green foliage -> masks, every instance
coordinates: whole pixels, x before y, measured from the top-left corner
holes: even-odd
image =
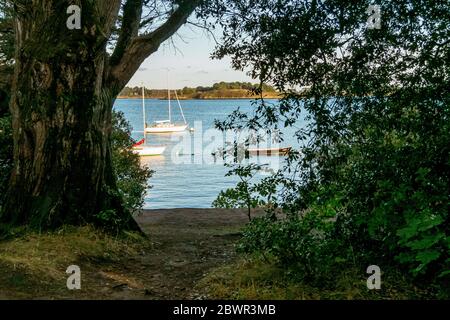
[[[250,185],[246,182],[238,182],[235,188],[230,188],[224,191],[221,191],[218,197],[213,203],[213,207],[220,208],[225,208],[229,209],[234,208],[248,208],[253,209],[258,205],[258,201],[252,197],[252,193],[250,189]]]
[[[235,188],[231,188],[224,191],[221,191],[219,195],[212,205],[217,208],[247,208],[249,221],[251,219],[251,209],[258,207],[259,205],[263,205],[256,188],[250,181],[253,179],[256,172],[261,169],[260,166],[256,165],[243,166],[237,165],[235,168],[229,171],[225,176],[236,176],[240,179]]]
[[[7,63],[10,63],[13,57],[14,53],[14,48],[13,21],[11,13],[11,4],[3,1],[0,4],[0,70],[1,66]],[[1,85],[1,78],[0,83]]]
[[[135,142],[131,137],[131,127],[124,117],[123,113],[116,111],[113,115],[113,129],[111,137],[112,149],[112,160],[113,166],[117,179],[118,190],[126,208],[135,214],[142,208],[146,192],[148,188],[148,180],[153,173],[149,168],[140,166],[139,156],[132,152],[132,147]]]
[[[251,210],[257,208],[263,207],[270,216],[273,217],[279,205],[278,201],[277,190],[278,185],[282,180],[281,176],[278,173],[261,179],[256,176],[260,171],[264,169],[264,165],[250,164],[249,165],[235,164],[231,165],[227,164],[227,166],[232,168],[225,176],[235,176],[239,178],[239,181],[234,188],[230,188],[220,192],[220,193],[212,205],[217,208],[247,208],[249,221],[251,218]]]
[[[215,54],[218,58],[230,56],[236,69],[250,69],[253,77],[272,84],[285,95],[278,104],[272,105],[261,100],[252,117],[236,113],[217,125],[222,129],[240,129],[246,121],[246,127],[261,127],[270,130],[293,126],[297,128],[298,154],[289,156],[283,179],[279,180],[278,202],[286,214],[295,218],[255,221],[249,227],[244,246],[246,252],[259,251],[268,252],[284,262],[316,265],[326,268],[327,262],[354,260],[363,268],[365,263],[388,264],[409,272],[412,277],[443,288],[449,280],[450,260],[449,240],[450,184],[450,66],[448,58],[450,54],[450,8],[448,3],[407,1],[382,2],[382,29],[370,29],[366,26],[368,1],[350,3],[346,1],[313,2],[301,1],[256,1],[251,3],[229,0],[226,12],[219,7],[210,8],[224,29],[224,37]],[[328,261],[320,261],[313,252],[335,245],[338,249],[328,252]],[[306,115],[307,125],[299,128],[295,122],[302,115]],[[314,234],[316,229],[323,237],[319,242]],[[335,216],[329,225],[327,220],[333,211]],[[228,18],[244,15],[249,19]],[[304,88],[301,93],[289,88]],[[340,248],[352,248],[350,256],[348,251]]]
[[[110,209],[112,210],[106,210],[102,211],[95,215],[95,219],[96,219],[98,224],[102,226],[108,226],[109,231],[118,234],[123,224],[123,218],[117,214],[116,210]]]
[[[242,253],[261,255],[265,258],[272,257],[278,260],[285,268],[296,269],[296,273],[310,280],[322,280],[328,277],[332,277],[332,270],[343,265],[349,265],[354,259],[353,253],[343,241],[333,236],[336,225],[336,218],[342,210],[339,200],[335,199],[321,205],[316,205],[301,214],[292,214],[278,218],[272,214],[262,217],[255,218],[244,230],[243,237],[238,248]]]

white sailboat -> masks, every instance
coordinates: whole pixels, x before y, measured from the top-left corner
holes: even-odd
[[[144,134],[144,138],[133,146],[133,152],[138,155],[142,157],[147,156],[157,156],[163,154],[166,148],[165,146],[151,146],[146,144],[147,141],[146,136],[145,127],[146,129],[146,122],[145,101],[145,89],[143,85],[142,87],[142,108],[143,112]]]
[[[150,127],[145,126],[145,132],[154,134],[157,133],[166,133],[181,132],[185,131],[188,127],[183,111],[182,107],[177,94],[176,90],[174,90],[175,96],[182,116],[184,123],[172,123],[172,114],[171,97],[169,83],[169,75],[168,77],[168,99],[169,119],[167,120],[155,121],[153,125],[149,126]]]
[[[164,153],[164,152],[166,148],[165,146],[135,146],[137,147],[133,147],[133,152],[142,157],[147,156],[158,156]]]

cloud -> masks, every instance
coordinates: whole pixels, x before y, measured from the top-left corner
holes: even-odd
[[[209,74],[209,72],[204,70],[201,70],[195,73],[199,74]]]

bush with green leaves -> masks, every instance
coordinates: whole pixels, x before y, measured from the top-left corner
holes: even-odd
[[[450,280],[450,127],[450,44],[450,4],[446,2],[386,1],[381,3],[382,19],[381,28],[369,28],[367,24],[369,1],[306,1],[274,0],[246,3],[236,0],[229,0],[226,7],[211,9],[218,17],[224,30],[222,42],[215,53],[215,57],[231,56],[234,66],[239,69],[250,69],[252,76],[272,85],[285,96],[277,103],[260,100],[252,116],[235,113],[228,119],[218,124],[221,129],[262,128],[277,130],[283,127],[295,127],[299,154],[288,157],[283,179],[280,183],[279,203],[286,213],[300,216],[316,208],[327,210],[339,203],[331,229],[323,240],[328,243],[342,243],[343,247],[352,248],[356,262],[362,266],[366,263],[391,265],[409,272],[412,277],[444,288]],[[284,255],[292,260],[312,257],[301,245],[310,242],[312,252],[317,246],[303,230],[303,222],[288,220],[250,227],[252,237],[246,237],[251,247],[274,251],[282,259]],[[296,122],[301,115],[306,115],[307,124],[299,127]],[[349,258],[338,249],[330,254],[336,258]],[[293,250],[302,253],[291,259]],[[265,241],[256,241],[258,232]],[[235,19],[242,14],[248,19]]]
[[[135,214],[143,207],[145,194],[149,188],[148,181],[154,172],[147,167],[141,166],[139,156],[132,151],[132,146],[136,143],[131,137],[131,127],[125,118],[123,113],[119,112],[113,112],[113,130],[111,138],[112,148],[112,159],[114,171],[116,175],[119,193],[124,202],[125,208],[131,211]]]
[[[221,191],[219,195],[212,205],[217,208],[247,208],[248,219],[251,220],[251,210],[263,204],[264,203],[260,200],[260,196],[251,180],[255,178],[257,171],[261,169],[260,166],[252,164],[247,166],[235,165],[225,176],[237,176],[240,180],[234,188],[231,188]]]
[[[334,235],[336,228],[336,219],[342,209],[339,200],[331,200],[324,204],[312,206],[307,210],[300,213],[294,213],[274,215],[270,213],[262,217],[255,218],[245,227],[242,238],[238,246],[238,251],[247,254],[262,256],[265,260],[276,259],[286,270],[294,270],[298,277],[312,281],[332,280],[334,271],[345,266],[354,266],[355,255],[352,247]]]

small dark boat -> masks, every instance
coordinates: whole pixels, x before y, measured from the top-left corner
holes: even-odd
[[[278,156],[284,156],[288,155],[292,148],[290,147],[286,147],[282,148],[250,148],[245,152],[249,155],[264,156],[273,156],[271,155]]]

